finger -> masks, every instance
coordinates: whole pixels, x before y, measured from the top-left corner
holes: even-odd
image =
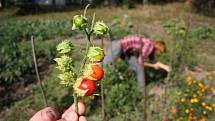
[[[64,112],[62,116],[62,118],[66,120],[67,121],[78,121],[78,116],[76,112],[75,114],[75,112],[71,110],[71,111],[68,110]]]
[[[83,115],[85,111],[85,107],[83,103],[79,102],[78,103],[78,113],[79,115]],[[75,111],[75,104],[74,104],[68,109]]]
[[[87,121],[86,117],[82,116],[80,116],[79,119],[79,121]]]
[[[79,102],[78,103],[78,113],[79,115],[83,115],[85,111],[85,107],[83,103]],[[75,111],[75,104],[74,104],[68,108],[65,112],[65,113],[71,111]]]
[[[46,108],[42,110],[41,110],[34,115],[30,120],[31,121],[56,121],[58,119],[59,115],[59,114],[54,108],[48,107]]]
[[[170,72],[169,68],[163,68],[165,71]]]
[[[166,66],[165,70],[168,72],[172,71],[171,70],[171,68],[167,66]]]

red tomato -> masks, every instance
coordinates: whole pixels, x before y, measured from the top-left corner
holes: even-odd
[[[87,78],[83,78],[83,79],[79,87],[78,88],[82,90],[88,90],[85,94],[85,96],[89,96],[93,94],[95,92],[96,88],[96,83],[93,81]]]
[[[93,73],[89,76],[98,81],[102,79],[104,75],[104,72],[102,68],[97,64],[92,64],[91,67],[93,71]]]

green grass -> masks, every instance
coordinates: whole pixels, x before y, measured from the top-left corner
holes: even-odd
[[[96,14],[96,18],[101,19],[108,23],[110,25],[115,18],[123,19],[123,17],[126,13],[134,24],[134,28],[132,30],[135,32],[142,32],[146,33],[153,39],[161,38],[169,43],[172,39],[166,32],[162,26],[165,21],[172,19],[178,21],[187,21],[188,14],[192,15],[191,16],[191,30],[203,25],[206,26],[215,27],[215,19],[197,14],[192,12],[189,7],[181,3],[175,3],[171,4],[167,4],[162,6],[158,5],[152,5],[138,6],[134,9],[129,10],[124,8],[107,7],[101,8],[95,8],[89,9],[88,15],[92,15],[94,11]],[[5,121],[27,121],[34,113],[43,108],[42,96],[38,86],[34,85],[32,94],[15,103],[11,107],[6,115]],[[59,80],[57,78],[58,71],[53,67],[53,70],[51,74],[47,75],[43,82],[47,94],[49,106],[55,107],[61,111],[66,107],[71,104],[72,101],[71,90],[65,88],[59,84]],[[83,10],[78,10],[76,11],[66,12],[52,13],[48,13],[36,15],[22,16],[13,16],[13,11],[7,11],[3,14],[0,13],[0,22],[4,22],[9,20],[13,21],[20,20],[50,20],[48,19],[57,20],[70,20],[73,15],[82,13]],[[215,58],[214,54],[215,46],[215,41],[211,40],[199,40],[200,42],[196,45],[194,49],[196,54],[198,58],[198,62],[203,65],[210,69],[214,69],[215,65]],[[129,110],[129,113],[125,112],[123,113],[114,108],[115,112],[119,112],[119,114],[115,114],[115,116],[110,119],[114,121],[118,121],[122,120],[125,121],[131,119],[134,121],[139,120],[143,110],[143,102],[142,98],[139,102],[135,102],[137,106],[135,110]],[[160,121],[167,112],[164,112],[169,109],[166,109],[160,114],[151,114],[152,110],[153,110],[157,107],[162,110],[162,106],[163,97],[157,97],[155,98],[149,98],[149,104],[148,115],[149,121]],[[100,112],[100,103],[96,102],[97,107],[91,107],[97,109],[93,113],[87,112],[90,120],[94,120],[99,121]],[[178,89],[173,87],[168,89],[167,95],[168,99],[167,106],[176,98]],[[151,89],[157,82],[153,82],[149,84],[148,89]],[[81,60],[80,56],[76,56],[76,60]],[[81,54],[78,50],[76,54]],[[125,105],[126,106],[121,108],[130,107]],[[109,108],[108,111],[112,111]],[[79,66],[77,63],[77,67]],[[115,88],[111,88],[112,90]],[[114,97],[115,95],[111,95]]]
[[[210,70],[214,70],[215,68],[215,41],[205,40],[203,41],[201,41],[197,46],[196,44],[195,52],[197,53],[195,53],[197,56],[198,61],[199,59],[199,64],[203,65],[204,66]]]

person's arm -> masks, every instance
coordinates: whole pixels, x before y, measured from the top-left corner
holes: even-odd
[[[156,62],[155,64],[155,68],[156,66],[159,67],[161,69],[166,70],[164,71],[170,72],[171,71],[171,67],[167,65],[160,62]]]
[[[157,70],[159,69],[163,69],[168,72],[172,71],[171,70],[171,66],[170,68],[169,66],[164,64],[160,62],[157,62],[153,64],[151,63],[144,62],[143,64],[144,66],[153,68]]]
[[[155,67],[155,64],[150,63],[146,62],[145,62],[142,64],[146,67],[155,68],[156,69],[160,69]]]

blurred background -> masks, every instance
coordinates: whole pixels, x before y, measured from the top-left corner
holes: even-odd
[[[215,109],[215,13],[215,0],[108,0],[0,0],[0,121],[28,121],[33,114],[44,107],[42,95],[36,77],[32,53],[31,42],[31,36],[35,38],[36,53],[39,72],[49,106],[56,107],[61,113],[73,103],[72,87],[67,88],[59,84],[59,80],[56,76],[60,73],[55,67],[55,63],[53,60],[56,56],[56,45],[64,39],[70,39],[75,45],[74,55],[75,65],[78,67],[83,57],[82,51],[85,51],[86,38],[82,32],[78,31],[72,31],[72,19],[75,14],[83,14],[84,9],[87,4],[92,4],[87,12],[87,16],[92,19],[93,13],[96,13],[96,19],[105,21],[112,32],[110,37],[102,40],[97,37],[93,37],[93,43],[102,47],[107,51],[112,42],[130,34],[143,34],[153,40],[159,39],[165,41],[167,45],[167,52],[162,56],[157,59],[172,66],[172,72],[168,74],[161,70],[145,69],[147,84],[147,98],[143,94],[143,89],[138,87],[136,79],[133,71],[127,70],[128,66],[125,62],[119,59],[114,66],[107,69],[103,83],[104,101],[101,97],[101,87],[98,87],[97,92],[100,96],[92,96],[79,99],[86,104],[86,115],[89,121],[142,121],[144,118],[144,112],[146,108],[147,120],[151,121],[214,121]],[[145,97],[147,100],[147,106],[145,109],[144,102]]]

